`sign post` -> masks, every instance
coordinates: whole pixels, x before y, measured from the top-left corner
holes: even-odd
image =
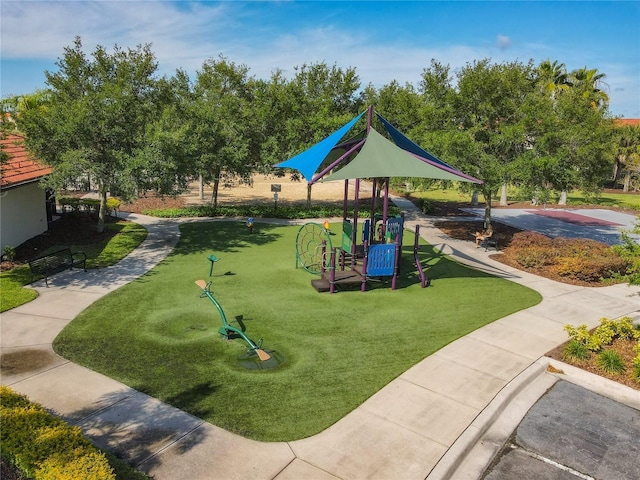
[[[281,191],[281,184],[271,184],[271,192],[274,192],[273,199],[274,197],[274,210],[277,210],[278,193]]]

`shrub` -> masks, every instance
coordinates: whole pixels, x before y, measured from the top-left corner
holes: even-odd
[[[552,270],[560,276],[588,282],[597,282],[603,279],[613,278],[617,274],[624,274],[628,266],[628,261],[616,254],[610,249],[611,254],[599,255],[585,255],[581,254],[574,256],[562,256],[556,257]]]
[[[590,334],[586,325],[582,324],[577,327],[577,328],[570,325],[565,325],[564,329],[568,334],[571,340],[584,345],[587,350],[596,352],[600,350],[602,346],[600,339],[595,335]]]
[[[518,250],[515,254],[515,259],[522,267],[534,269],[553,264],[555,260],[553,252],[546,248],[538,246],[531,246],[518,249]]]
[[[16,393],[7,387],[0,385],[0,411],[2,418],[0,425],[0,442],[2,454],[28,476],[35,480],[48,479],[72,479],[81,478],[91,480],[102,480],[116,479],[104,454],[98,451],[92,443],[82,435],[80,428],[70,426],[58,418],[48,413],[42,406],[28,401],[26,397]]]
[[[552,243],[552,239],[544,235],[534,232],[525,231],[514,234],[510,246],[514,250],[531,247],[546,248],[550,248]]]
[[[633,338],[640,339],[640,330],[634,328],[631,317],[626,316],[617,320],[608,319],[604,317],[600,319],[600,325],[595,332],[609,330],[612,334],[612,339],[616,337],[631,339]]]
[[[43,462],[36,473],[36,480],[75,480],[79,479],[88,480],[100,480],[114,478],[113,471],[104,455],[97,451],[88,451],[80,448],[73,451],[71,456],[64,456],[54,455]]]
[[[16,252],[15,248],[8,245],[4,247],[2,257],[6,260],[11,261],[15,260]]]
[[[107,215],[110,215],[115,212],[120,208],[121,202],[119,199],[115,198],[108,198],[106,204],[107,211]]]
[[[435,210],[433,204],[428,200],[424,198],[419,198],[415,200],[415,202],[416,206],[425,214],[433,214]]]
[[[591,283],[598,283],[604,280],[620,278],[627,274],[631,263],[630,259],[619,253],[619,251],[601,242],[586,239],[550,238],[534,232],[520,232],[515,235],[509,247],[504,250],[504,254],[517,262],[520,266],[530,269],[548,268],[549,272],[565,278]]]
[[[98,199],[72,197],[60,197],[58,200],[63,212],[70,212],[76,214],[82,212],[88,213],[94,215],[98,213],[100,205],[100,200]],[[120,200],[116,198],[108,198],[106,203],[107,215],[111,215],[114,211],[118,210],[121,204]]]
[[[621,234],[623,244],[612,247],[619,255],[628,260],[629,264],[624,276],[620,276],[633,285],[640,285],[640,243],[636,242],[628,233],[623,231]],[[640,223],[638,223],[634,231],[640,234]]]
[[[281,205],[276,208],[271,204],[266,204],[218,206],[215,211],[211,205],[191,206],[180,208],[156,209],[144,210],[142,214],[164,218],[189,217],[212,217],[216,216],[233,217],[275,218],[292,219],[342,217],[342,207],[337,205],[322,204],[312,205],[310,209],[305,206],[291,205]],[[361,206],[359,212],[360,218],[365,218],[370,215],[370,207]],[[399,207],[389,207],[388,213],[389,217],[400,213]],[[353,209],[349,210],[348,215],[353,215]]]
[[[625,370],[625,366],[622,358],[619,353],[612,349],[604,349],[598,356],[597,363],[599,367],[603,370],[608,373],[621,373]]]

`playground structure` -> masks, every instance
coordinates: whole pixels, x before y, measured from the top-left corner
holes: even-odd
[[[270,359],[271,355],[261,348],[262,344],[262,338],[257,343],[250,339],[244,332],[244,327],[241,321],[241,317],[236,317],[242,328],[239,329],[230,325],[221,306],[214,296],[210,289],[212,281],[206,282],[203,280],[198,280],[194,283],[204,292],[200,295],[200,299],[206,297],[214,304],[218,311],[222,320],[223,325],[218,330],[221,336],[225,339],[241,338],[246,342],[249,347],[247,353],[254,354],[263,362]]]
[[[395,290],[400,260],[405,217],[388,217],[390,177],[416,177],[481,183],[481,181],[461,172],[424,150],[402,134],[385,119],[376,113],[378,119],[392,141],[384,137],[372,127],[374,110],[370,106],[367,111],[367,122],[365,130],[344,141],[338,143],[365,113],[360,114],[331,135],[307,150],[275,166],[296,169],[307,179],[309,188],[316,182],[344,180],[342,245],[335,248],[331,243],[329,233],[321,224],[309,223],[302,226],[296,240],[296,266],[301,265],[311,273],[321,275],[320,279],[310,282],[317,290],[335,292],[337,284],[360,283],[362,292],[366,290],[367,281],[374,277],[391,277],[391,288]],[[361,179],[372,179],[371,216],[362,225],[362,243],[358,244],[357,239]],[[423,288],[430,284],[418,257],[419,228],[415,228],[414,259]],[[346,218],[349,194],[349,180],[354,180],[353,219]],[[378,198],[377,191],[384,192],[381,215],[376,215]]]
[[[372,236],[373,229],[369,219],[365,220],[362,232],[362,244],[355,244],[352,225],[349,220],[343,220],[342,243],[340,247],[333,247],[328,230],[321,225],[311,222],[302,226],[298,233],[296,244],[296,267],[301,266],[313,274],[319,274],[320,278],[311,281],[312,286],[320,292],[327,291],[334,294],[338,285],[358,284],[364,293],[368,280],[391,277],[391,289],[395,289],[399,272],[404,228],[404,216],[388,218],[386,225],[377,220],[375,229],[376,235]],[[419,253],[419,225],[417,224],[414,239],[413,256],[422,289],[431,283],[420,262]]]

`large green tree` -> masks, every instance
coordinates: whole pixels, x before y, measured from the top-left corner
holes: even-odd
[[[254,79],[249,76],[248,66],[236,64],[221,56],[216,59],[208,59],[197,73],[189,104],[185,110],[187,130],[185,141],[194,174],[201,175],[204,182],[213,185],[212,206],[217,209],[219,187],[223,174],[228,179],[239,177],[247,182],[259,159],[261,137],[255,134],[256,124],[252,106],[254,99]]]
[[[617,149],[614,179],[617,182],[621,175],[623,178],[623,191],[627,192],[630,190],[632,179],[636,179],[636,190],[638,186],[637,183],[640,178],[640,125],[624,125],[618,126],[615,130],[615,137],[617,140]]]
[[[526,150],[528,143],[527,135],[522,122],[523,114],[522,107],[528,95],[533,89],[533,65],[516,62],[497,64],[493,64],[487,59],[465,65],[458,74],[457,92],[453,100],[453,113],[458,130],[451,135],[450,143],[456,146],[455,150],[464,162],[460,167],[484,181],[479,188],[485,200],[485,223],[490,222],[492,200],[498,188],[502,187],[504,200],[506,200],[506,185],[514,178],[513,165]]]
[[[130,49],[122,49],[116,45],[111,53],[101,46],[97,46],[89,58],[83,51],[80,38],[76,38],[72,46],[66,47],[63,55],[56,64],[59,69],[55,72],[45,72],[47,88],[46,100],[41,108],[29,108],[21,111],[16,120],[21,131],[25,133],[27,147],[38,158],[54,167],[54,173],[47,178],[47,185],[58,190],[82,177],[89,177],[96,187],[101,200],[97,231],[103,231],[106,212],[107,193],[113,188],[124,196],[134,195],[147,173],[137,157],[144,144],[147,125],[157,112],[156,91],[156,60],[148,45]]]

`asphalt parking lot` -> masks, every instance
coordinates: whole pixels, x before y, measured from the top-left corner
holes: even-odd
[[[534,404],[483,476],[483,480],[510,480],[514,479],[557,480],[593,479],[604,480],[640,480],[640,411],[617,402],[566,381],[559,381]]]

